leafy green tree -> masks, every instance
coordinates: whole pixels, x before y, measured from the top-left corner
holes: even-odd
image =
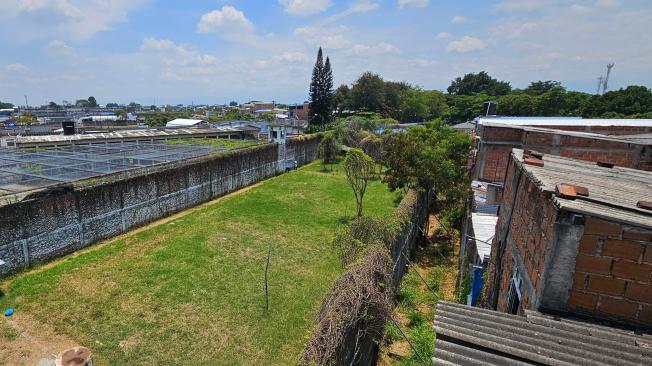
[[[0,109],[10,109],[14,107],[15,106],[11,103],[4,102],[0,102]]]
[[[122,120],[126,120],[127,118],[127,112],[123,109],[116,109],[114,113],[118,118],[118,119]]]
[[[90,107],[89,101],[85,99],[79,99],[75,102],[75,106],[79,108],[85,108]]]
[[[455,78],[447,89],[450,94],[461,95],[469,95],[484,94],[492,96],[496,96],[508,94],[511,90],[510,82],[500,81],[491,77],[488,73],[482,71],[476,74],[472,73],[466,74],[462,77]]]
[[[428,91],[423,91],[427,95],[425,100],[428,111],[427,119],[432,120],[440,118],[448,118],[450,114],[450,108],[447,103],[446,97],[443,93],[437,90],[432,90]]]
[[[229,104],[229,106],[235,107],[233,106],[238,106],[238,102],[234,101],[231,101]]]
[[[25,112],[27,113],[22,113],[15,121],[19,124],[30,125],[37,122],[37,115],[31,112]]]
[[[405,94],[411,92],[414,88],[406,82],[402,82],[384,81],[384,101],[381,109],[376,111],[377,112],[398,120],[403,120],[401,117],[403,113],[402,108],[403,108],[402,104]]]
[[[401,93],[400,98],[400,114],[399,119],[402,121],[422,121],[429,115],[428,104],[428,97],[422,90],[415,88],[409,88]]]
[[[561,82],[557,81],[547,80],[549,81],[541,81],[531,82],[529,86],[522,91],[527,94],[535,96],[541,95],[549,92],[555,88],[562,87]]]
[[[322,160],[324,166],[331,165],[331,172],[332,170],[332,165],[337,162],[337,156],[340,149],[339,144],[332,131],[330,131],[325,133],[320,143],[319,148],[319,153]]]
[[[467,175],[465,165],[470,147],[469,136],[465,133],[456,131],[440,121],[436,121],[423,126],[419,126],[409,129],[407,133],[393,134],[388,139],[385,157],[385,163],[387,169],[383,178],[392,190],[413,188],[423,191],[432,193],[434,197],[443,197],[447,199],[460,199],[467,190]]]
[[[537,97],[527,94],[508,94],[497,99],[497,114],[507,116],[534,116],[536,111]]]
[[[338,87],[335,91],[333,95],[333,106],[337,114],[341,115],[343,111],[351,108],[351,91],[348,85],[343,84]]]
[[[97,101],[96,101],[95,97],[91,96],[88,99],[88,106],[91,107],[97,107],[98,105]]]
[[[462,95],[449,95],[447,97],[448,104],[450,107],[450,122],[456,123],[468,121],[483,114],[483,102],[494,99],[493,98],[482,94],[472,96]]]
[[[385,84],[383,79],[379,75],[367,71],[360,76],[353,84],[351,90],[351,101],[353,109],[363,111],[381,112],[384,110],[385,102]]]
[[[107,103],[106,106],[108,108],[116,108],[120,106],[116,103]]]
[[[363,199],[368,183],[372,176],[374,165],[373,160],[360,149],[356,148],[352,148],[347,153],[343,166],[349,183],[353,191],[355,197],[358,217],[362,216],[363,210]]]
[[[323,52],[320,46],[313,70],[309,93],[310,95],[310,123],[323,127],[332,120],[333,79],[331,65],[328,56],[325,62],[323,60]]]

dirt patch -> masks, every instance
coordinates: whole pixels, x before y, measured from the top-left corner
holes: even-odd
[[[58,353],[64,350],[78,345],[75,341],[59,334],[49,327],[35,320],[29,314],[18,312],[11,317],[4,317],[0,319],[3,322],[14,330],[17,336],[12,339],[0,338],[0,364],[7,365],[27,365],[32,366],[37,364],[41,359],[46,358],[54,359]]]

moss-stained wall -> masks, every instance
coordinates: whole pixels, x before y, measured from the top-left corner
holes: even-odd
[[[287,145],[267,144],[134,171],[125,172],[101,178],[101,182],[86,182],[70,191],[15,203],[0,207],[0,259],[7,263],[0,266],[0,277],[35,262],[52,258],[76,251],[102,239],[108,238],[183,209],[188,208],[281,173],[286,169],[287,163],[296,161],[299,166],[316,159],[320,140],[317,135],[288,140]]]

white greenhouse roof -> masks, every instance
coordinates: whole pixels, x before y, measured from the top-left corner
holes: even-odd
[[[166,127],[186,127],[195,126],[197,125],[205,122],[204,120],[190,119],[186,119],[178,118],[171,121],[167,122]]]

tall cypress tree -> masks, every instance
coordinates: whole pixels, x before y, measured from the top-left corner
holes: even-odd
[[[329,57],[326,57],[323,73],[323,92],[322,96],[323,116],[323,120],[327,123],[331,121],[332,106],[333,98],[333,78],[330,60],[329,61]]]
[[[317,59],[314,65],[310,87],[310,123],[317,125],[323,128],[331,119],[331,112],[333,88],[333,82],[332,71],[329,58],[327,56],[325,64],[323,60],[323,52],[321,46],[318,52]]]

